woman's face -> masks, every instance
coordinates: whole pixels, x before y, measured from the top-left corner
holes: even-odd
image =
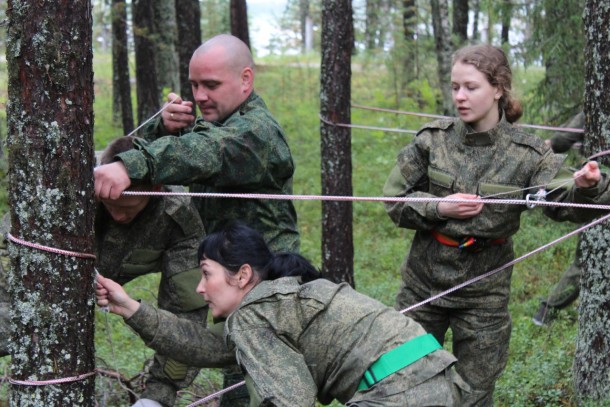
[[[196,290],[209,304],[210,309],[214,318],[226,318],[237,308],[247,291],[243,289],[240,271],[235,276],[231,276],[223,266],[217,262],[204,257],[200,262],[200,267],[202,271],[202,278]]]
[[[480,132],[489,130],[494,127],[499,122],[500,118],[498,107],[499,100],[503,94],[498,87],[491,86],[484,74],[477,70],[474,65],[460,62],[456,62],[453,66],[451,74],[452,90],[453,102],[461,119],[470,125],[475,131]]]

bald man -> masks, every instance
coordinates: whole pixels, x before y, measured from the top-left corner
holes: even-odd
[[[268,110],[263,100],[254,90],[254,64],[248,47],[236,37],[224,34],[209,39],[194,52],[189,65],[189,76],[195,101],[202,117],[194,118],[193,102],[184,100],[174,93],[169,93],[168,100],[172,102],[157,120],[153,121],[142,130],[142,139],[134,141],[135,149],[115,155],[113,163],[97,167],[94,173],[96,198],[105,200],[118,198],[125,189],[137,183],[189,185],[190,192],[292,194],[294,164],[284,131]],[[299,239],[296,213],[291,200],[196,198],[193,201],[209,234],[218,231],[227,221],[240,220],[261,232],[274,251],[299,251]],[[145,393],[147,397],[168,406],[173,405],[173,398]],[[230,392],[221,402],[222,407],[248,404],[228,403]]]

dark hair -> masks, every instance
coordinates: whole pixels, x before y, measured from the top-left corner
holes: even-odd
[[[135,137],[131,136],[122,136],[112,141],[104,150],[101,155],[100,160],[100,165],[104,165],[117,161],[113,158],[118,154],[134,149],[134,141]]]
[[[242,265],[249,264],[260,280],[273,280],[283,277],[295,276],[300,277],[303,283],[320,278],[320,274],[310,262],[299,254],[288,252],[274,254],[270,249],[259,232],[239,222],[232,222],[218,232],[208,235],[201,243],[198,250],[198,260],[205,258],[212,260],[220,264],[232,275],[238,272]]]
[[[453,65],[458,62],[469,64],[475,66],[477,70],[484,74],[491,85],[495,87],[499,87],[502,92],[502,96],[499,101],[499,107],[504,111],[507,122],[514,123],[522,116],[523,111],[520,102],[512,96],[512,71],[504,51],[500,48],[485,44],[479,44],[477,45],[467,46],[456,51],[453,56]]]

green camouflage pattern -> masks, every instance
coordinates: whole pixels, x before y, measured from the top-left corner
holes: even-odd
[[[254,92],[239,108],[222,123],[204,121],[200,117],[189,131],[184,131],[178,136],[168,134],[160,119],[152,122],[142,130],[145,140],[136,141],[136,149],[117,155],[127,168],[130,178],[135,182],[189,185],[190,192],[203,193],[233,193],[292,194],[294,165],[283,129],[272,116],[261,98]],[[228,221],[238,219],[259,231],[274,251],[299,251],[299,237],[296,212],[290,200],[207,198],[195,198],[193,201],[209,234],[217,231]]]
[[[204,229],[196,210],[187,197],[161,196],[163,197],[151,197],[149,203],[137,217],[129,224],[121,224],[114,222],[101,203],[96,213],[95,236],[96,236],[97,270],[104,276],[112,279],[123,285],[140,276],[152,273],[161,273],[157,299],[159,307],[202,325],[206,326],[208,307],[202,297],[194,291],[201,275],[197,258],[197,249],[204,236]],[[142,397],[158,401],[165,406],[173,406],[177,391],[190,385],[200,370],[175,361],[170,354],[161,355],[157,353],[150,368]]]
[[[444,197],[458,192],[473,194],[492,199],[524,199],[527,193],[535,194],[540,185],[548,185],[561,171],[564,157],[556,154],[540,139],[523,132],[503,119],[496,127],[487,132],[475,133],[460,119],[437,120],[424,126],[412,143],[403,148],[398,155],[397,164],[386,181],[383,194],[388,197],[412,197],[431,198]],[[518,231],[520,224],[520,213],[527,209],[525,205],[485,205],[479,215],[468,219],[446,219],[437,214],[437,202],[422,203],[388,202],[385,206],[388,214],[397,226],[416,230],[411,249],[401,268],[403,283],[396,302],[397,309],[403,309],[416,303],[414,297],[423,300],[509,262],[514,258],[511,236]],[[458,309],[472,309],[482,315],[493,314],[494,324],[484,322],[491,319],[486,317],[478,326],[482,327],[470,341],[454,342],[454,352],[458,357],[457,370],[473,389],[469,400],[464,400],[464,405],[487,405],[493,391],[493,383],[504,367],[501,361],[507,351],[510,334],[510,317],[506,309],[508,303],[512,266],[501,272],[438,299],[429,305],[438,315],[434,319],[442,328],[434,328],[437,339],[441,340],[450,323],[449,314]],[[433,230],[458,240],[466,236],[488,239],[508,239],[504,244],[486,247],[476,253],[439,244],[429,232]],[[573,188],[555,193],[550,199],[569,201],[594,202],[605,197],[600,193],[607,188],[607,176],[596,187],[588,189]],[[597,211],[549,208],[544,210],[546,215],[559,220],[575,220],[590,216]],[[431,330],[424,314],[409,314],[418,322]],[[460,326],[452,317],[451,325],[455,338],[463,334]],[[498,350],[490,352],[490,359],[486,360],[481,347]],[[501,335],[494,330],[499,327],[504,327]]]
[[[458,376],[449,372],[456,359],[445,350],[438,350],[393,374],[367,390],[356,391],[366,369],[384,353],[425,332],[419,324],[376,301],[355,291],[347,284],[335,284],[323,279],[300,285],[297,278],[282,278],[274,281],[263,281],[248,293],[236,311],[231,314],[225,323],[224,334],[227,345],[244,371],[251,390],[251,406],[314,406],[316,398],[324,405],[335,399],[353,406],[405,406],[405,396],[409,396],[409,406],[456,406],[455,393],[459,394],[467,388]],[[220,351],[220,345],[210,340],[211,330],[203,328],[143,304],[137,312],[125,321],[146,340],[147,345],[160,352],[171,351],[178,360],[189,360],[200,367],[215,367],[227,356]],[[200,337],[201,341],[192,341],[193,337]],[[180,349],[172,351],[177,345]]]

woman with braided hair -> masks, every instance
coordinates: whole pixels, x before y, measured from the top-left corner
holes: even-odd
[[[451,76],[453,101],[459,118],[439,120],[424,125],[412,142],[399,152],[397,162],[383,188],[386,197],[449,198],[462,200],[458,202],[387,202],[387,213],[397,226],[416,230],[410,251],[401,268],[403,282],[396,300],[396,309],[404,309],[512,261],[514,257],[512,237],[519,229],[521,212],[527,207],[516,205],[484,205],[479,198],[525,199],[527,194],[537,192],[541,186],[549,185],[562,168],[564,157],[553,153],[543,140],[528,134],[512,124],[522,116],[521,104],[511,95],[512,73],[506,56],[501,49],[490,45],[475,45],[460,49],[454,55]],[[458,359],[456,370],[473,389],[464,400],[464,406],[492,406],[494,385],[506,365],[511,328],[511,320],[508,310],[511,268],[507,269],[413,310],[407,314],[418,322],[442,344],[447,330],[451,328],[453,335],[453,352]],[[602,180],[597,163],[591,162],[574,175],[574,187],[546,197],[570,202],[595,203],[608,186],[606,176]],[[557,220],[581,221],[585,218],[599,215],[599,211],[579,211],[557,208],[545,210],[546,214]]]

